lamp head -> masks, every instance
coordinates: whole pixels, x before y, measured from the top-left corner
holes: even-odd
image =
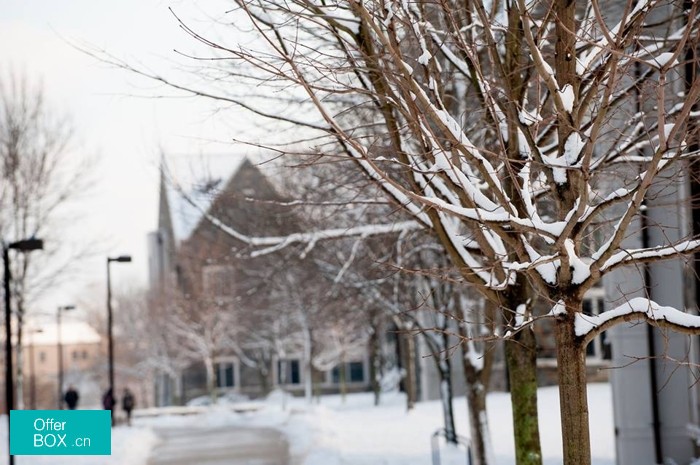
[[[43,240],[35,238],[30,238],[23,240],[17,241],[9,244],[7,248],[25,252],[36,250],[43,250]]]

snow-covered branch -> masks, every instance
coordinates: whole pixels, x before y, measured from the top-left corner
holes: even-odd
[[[621,250],[610,257],[601,267],[601,272],[607,272],[617,267],[627,265],[631,263],[639,263],[664,260],[674,258],[683,255],[687,255],[697,252],[700,248],[700,240],[688,240],[675,244],[646,248]]]
[[[574,326],[576,336],[582,338],[587,343],[604,331],[622,322],[646,321],[651,324],[683,333],[696,335],[700,333],[700,316],[690,314],[668,306],[662,306],[653,301],[646,298],[634,298],[615,308],[594,316],[576,313]]]
[[[255,249],[250,254],[252,258],[276,252],[293,245],[300,244],[306,246],[302,255],[305,256],[320,241],[356,237],[364,237],[379,236],[404,232],[421,230],[425,227],[417,221],[399,221],[392,223],[363,225],[352,227],[323,229],[316,231],[293,233],[281,236],[255,236],[242,233],[213,214],[194,199],[182,187],[178,186],[178,192],[189,204],[198,209],[204,218],[229,236]]]

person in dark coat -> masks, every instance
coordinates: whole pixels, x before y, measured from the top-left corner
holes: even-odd
[[[110,410],[111,416],[111,420],[113,426],[114,424],[114,408],[117,402],[116,398],[114,397],[112,388],[109,388],[105,393],[102,398],[102,402],[105,410]]]
[[[79,395],[75,387],[71,385],[66,392],[64,396],[64,400],[69,409],[72,410],[76,409],[78,403]]]
[[[122,409],[126,412],[127,418],[127,423],[130,427],[131,423],[131,414],[133,409],[135,405],[135,399],[133,394],[127,387],[124,390],[122,401]]]

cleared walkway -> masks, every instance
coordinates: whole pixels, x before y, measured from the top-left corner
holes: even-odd
[[[148,465],[289,465],[288,444],[282,434],[275,430],[262,428],[220,427],[204,427],[200,428],[164,428],[154,430],[162,441],[153,450]]]

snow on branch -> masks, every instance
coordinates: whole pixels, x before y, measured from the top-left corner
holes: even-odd
[[[584,342],[589,342],[602,332],[624,321],[630,322],[644,320],[651,324],[663,327],[667,327],[679,332],[690,334],[700,334],[700,316],[689,314],[669,306],[662,306],[647,298],[640,297],[634,298],[615,308],[594,316],[577,313],[575,317],[575,335],[584,338]]]
[[[524,37],[529,47],[531,55],[537,71],[553,97],[556,105],[559,110],[565,111],[569,108],[568,104],[569,90],[561,89],[554,74],[554,71],[544,58],[531,32],[531,19],[524,0],[518,0],[518,6],[520,9],[523,26]],[[573,105],[573,89],[571,89],[571,99]]]
[[[614,268],[634,262],[655,261],[689,254],[700,250],[700,240],[689,240],[676,244],[645,248],[621,250],[610,257],[601,267],[601,272],[609,271]]]
[[[294,244],[306,244],[307,248],[303,251],[305,256],[319,241],[344,238],[358,236],[365,237],[399,233],[405,231],[411,231],[423,229],[422,225],[415,221],[407,221],[384,224],[375,224],[344,228],[333,228],[308,232],[294,233],[284,236],[252,236],[244,234],[207,212],[204,212],[204,217],[223,232],[238,240],[250,246],[259,248],[251,253],[251,257],[256,257],[276,252]]]
[[[249,255],[254,258],[279,251],[289,246],[296,244],[307,245],[302,254],[302,259],[312,250],[319,241],[355,237],[366,238],[368,237],[422,230],[426,226],[417,221],[409,220],[383,224],[369,224],[351,227],[321,229],[321,230],[302,232],[279,236],[255,236],[243,233],[215,216],[204,206],[199,203],[180,186],[175,184],[175,189],[180,196],[200,213],[204,219],[226,234],[255,249]]]
[[[691,253],[700,248],[698,240],[646,249],[624,250],[622,243],[630,234],[659,176],[690,156],[687,150],[700,92],[700,81],[696,81],[680,96],[671,77],[679,72],[676,62],[696,31],[698,6],[694,4],[683,22],[669,15],[658,0],[630,1],[620,19],[608,13],[600,1],[591,2],[583,20],[567,9],[567,26],[528,0],[501,3],[499,11],[481,2],[471,2],[464,18],[455,13],[459,7],[449,2],[364,1],[290,2],[235,0],[259,41],[254,46],[207,43],[223,56],[248,66],[239,70],[247,85],[254,83],[298,104],[301,111],[288,114],[281,121],[267,111],[248,111],[304,130],[320,144],[307,150],[319,159],[350,160],[357,172],[413,220],[390,224],[362,225],[270,237],[246,236],[200,208],[203,218],[252,249],[253,256],[274,252],[296,243],[310,251],[320,239],[358,237],[336,279],[345,278],[365,236],[424,230],[437,237],[464,279],[492,297],[524,275],[543,293],[556,297],[561,290],[582,293],[615,267]],[[671,32],[663,37],[655,37],[649,18],[656,18]],[[561,44],[571,48],[561,56]]]

